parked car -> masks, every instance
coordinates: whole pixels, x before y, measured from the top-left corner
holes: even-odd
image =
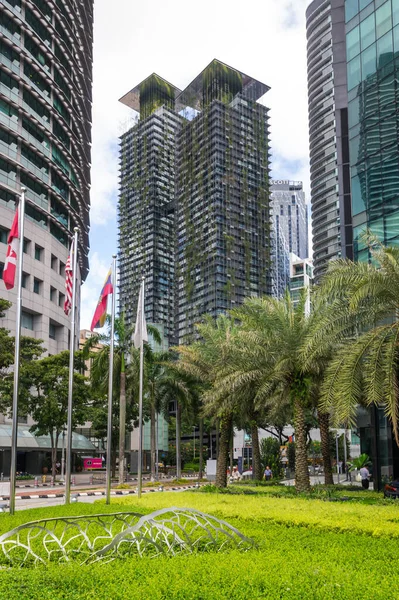
[[[398,479],[389,483],[384,486],[384,497],[387,498],[393,498],[398,499],[399,497],[399,479]]]

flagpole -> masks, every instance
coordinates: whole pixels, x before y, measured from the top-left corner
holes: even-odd
[[[113,390],[113,376],[114,354],[114,340],[115,318],[116,294],[116,264],[117,256],[113,254],[112,281],[112,298],[111,321],[111,338],[110,343],[109,366],[108,398],[108,410],[107,433],[107,447],[106,470],[106,504],[110,504],[111,480],[111,460],[112,438],[112,412]]]
[[[19,387],[20,355],[21,319],[22,295],[23,254],[24,226],[25,204],[25,187],[21,187],[21,194],[18,209],[19,250],[17,260],[17,271],[18,283],[17,292],[16,315],[15,349],[14,368],[13,402],[12,409],[12,426],[11,449],[10,484],[10,496],[9,509],[12,516],[15,512],[16,472],[17,458],[18,411]]]
[[[76,302],[77,259],[78,251],[78,228],[74,228],[73,257],[72,256],[73,264],[72,298],[71,317],[71,323],[69,357],[69,373],[68,396],[67,423],[66,453],[65,490],[65,504],[70,504],[71,472],[72,450],[72,412],[73,390],[75,341],[75,324]]]
[[[139,414],[138,451],[138,498],[141,498],[142,486],[142,424],[143,402],[143,377],[144,355],[144,342],[143,338],[144,324],[144,278],[143,276],[140,291],[142,295],[141,310],[141,319],[140,330],[141,334],[140,345],[140,373],[139,396]]]

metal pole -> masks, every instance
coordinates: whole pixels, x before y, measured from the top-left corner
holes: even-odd
[[[113,390],[113,375],[114,353],[114,340],[115,318],[116,294],[116,255],[113,255],[112,280],[113,289],[111,315],[111,336],[110,343],[109,366],[108,397],[108,409],[107,432],[107,446],[106,469],[106,504],[110,504],[111,480],[111,460],[112,438],[112,412]]]
[[[78,243],[78,228],[74,228],[73,259],[73,273],[72,296],[71,321],[70,341],[69,372],[68,397],[67,422],[66,466],[65,499],[65,504],[70,504],[71,473],[72,459],[72,413],[73,391],[74,367],[75,337],[75,325],[76,303],[76,286]]]
[[[159,427],[159,413],[156,412],[156,470],[155,468],[156,474],[156,478],[157,482],[159,478],[158,466],[159,460],[159,447],[158,443]]]
[[[142,295],[141,308],[141,329],[140,352],[140,373],[139,396],[139,421],[138,444],[138,498],[141,498],[142,486],[142,424],[143,402],[143,378],[144,356],[143,329],[144,331],[144,276],[142,279],[141,291]]]
[[[193,453],[193,457],[195,461],[195,440],[196,428],[195,426],[193,427],[194,431],[194,440]]]
[[[19,255],[17,258],[17,295],[15,345],[14,366],[14,383],[13,390],[12,423],[11,454],[10,479],[10,500],[9,509],[12,516],[15,512],[16,471],[17,461],[17,445],[18,423],[19,376],[20,366],[20,348],[21,326],[22,288],[23,262],[24,223],[25,207],[25,187],[21,187],[21,195],[18,209],[19,251]]]
[[[61,467],[61,482],[64,482],[65,480],[65,429],[63,429],[62,436],[62,448]]]
[[[337,481],[338,485],[340,483],[339,466],[339,444],[338,439],[339,441],[339,436],[337,432],[336,434],[336,453],[337,471]]]
[[[347,431],[345,427],[344,434],[344,441],[343,439],[344,445],[344,455],[345,473],[345,480],[346,482],[348,478],[347,474],[348,472],[347,465]]]

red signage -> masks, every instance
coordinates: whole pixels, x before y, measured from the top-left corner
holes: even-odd
[[[86,470],[97,469],[101,469],[102,467],[102,459],[100,458],[84,458],[83,461],[84,469]]]

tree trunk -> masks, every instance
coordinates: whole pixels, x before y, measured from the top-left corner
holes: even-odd
[[[156,471],[155,465],[156,461],[156,413],[154,403],[153,401],[151,404],[151,410],[150,433],[150,438],[151,460],[151,481],[155,481]]]
[[[223,488],[227,487],[227,471],[229,448],[229,443],[233,418],[231,412],[220,419],[220,437],[218,446],[219,450],[217,461],[216,481],[215,483],[216,487]]]
[[[203,475],[203,420],[201,417],[199,424],[199,475],[199,479],[202,479]]]
[[[304,409],[300,399],[295,398],[294,405],[294,416],[295,438],[295,478],[296,490],[299,492],[310,491],[310,484],[308,468],[306,438],[306,430]]]
[[[318,420],[320,432],[321,442],[321,448],[323,461],[324,471],[325,485],[333,485],[334,483],[333,478],[331,456],[330,450],[329,433],[329,414],[318,411]]]
[[[112,449],[111,454],[111,477],[114,478],[115,478],[116,474],[116,463],[117,453],[117,449],[116,447]]]
[[[120,412],[119,435],[119,482],[120,484],[124,482],[125,466],[125,448],[126,426],[126,378],[124,364],[124,358],[122,355],[122,360],[120,378]]]
[[[181,408],[180,403],[176,400],[176,478],[179,479],[181,478]]]
[[[254,479],[259,481],[262,480],[263,471],[262,469],[260,449],[259,440],[259,434],[257,424],[253,423],[251,426],[252,443],[253,463],[253,475]]]

